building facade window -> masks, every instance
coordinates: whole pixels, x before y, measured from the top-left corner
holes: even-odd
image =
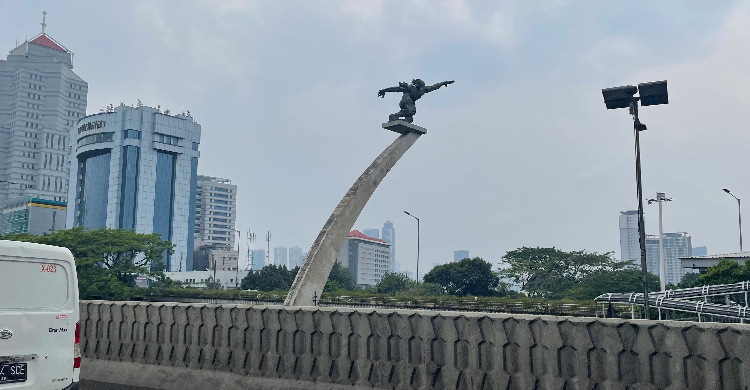
[[[77,141],[79,147],[91,144],[106,142],[112,142],[114,133],[110,132],[108,133],[102,133],[89,135],[81,138]]]
[[[175,155],[159,151],[157,152],[154,205],[154,209],[153,232],[161,234],[163,240],[171,240],[171,232],[174,191],[175,165]],[[169,255],[166,250],[163,256],[163,262],[167,269],[171,269]]]
[[[135,146],[124,146],[123,151],[122,176],[120,206],[120,229],[135,229],[138,179],[138,169],[140,148]]]
[[[78,225],[91,229],[97,229],[106,227],[109,179],[111,155],[110,150],[103,153],[79,158],[79,181],[78,190],[79,194],[78,215]]]
[[[124,140],[129,138],[132,139],[141,139],[141,131],[129,129],[123,131]]]

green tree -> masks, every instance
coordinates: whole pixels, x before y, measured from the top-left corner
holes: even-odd
[[[328,281],[335,281],[338,285],[340,289],[348,291],[352,291],[356,289],[356,283],[352,274],[349,268],[345,267],[339,262],[336,260],[328,277]]]
[[[411,280],[403,273],[387,272],[376,286],[377,292],[381,294],[389,294],[394,295],[398,292],[405,291],[415,286],[417,283]]]
[[[501,275],[511,280],[530,296],[551,299],[561,299],[565,292],[585,277],[595,272],[614,268],[616,263],[612,252],[600,254],[594,252],[580,251],[565,252],[555,248],[536,248],[522,247],[506,253],[502,260],[508,267],[500,271]]]
[[[129,288],[133,286],[136,276],[145,274],[157,278],[161,275],[162,256],[166,252],[173,254],[173,246],[170,242],[162,240],[160,234],[146,234],[136,233],[130,230],[109,229],[88,230],[79,226],[73,229],[53,231],[40,236],[25,234],[2,237],[9,240],[32,242],[68,248],[74,256],[79,280],[79,295],[84,299],[95,297],[114,300],[128,299],[130,294]],[[155,267],[148,267],[157,264],[156,271],[150,271]]]
[[[642,274],[640,268],[632,267],[623,268],[619,269],[607,269],[596,271],[584,277],[570,289],[565,292],[564,297],[569,299],[580,300],[592,300],[598,296],[607,293],[617,293],[642,292]],[[648,285],[650,291],[658,291],[660,287],[659,277],[648,272]]]
[[[414,283],[406,290],[398,293],[399,295],[428,297],[429,296],[437,296],[445,294],[444,289],[439,285],[432,283],[424,283]]]
[[[686,288],[697,287],[703,285],[699,281],[700,273],[688,273],[683,276],[682,280],[673,288],[681,289]]]
[[[296,267],[290,271],[283,265],[278,266],[271,264],[264,266],[260,271],[250,271],[241,281],[241,288],[247,290],[271,291],[278,290],[289,290],[300,267]]]
[[[324,286],[324,290],[322,291],[329,293],[333,293],[341,291],[342,289],[339,283],[335,281],[331,280],[328,280]]]
[[[698,286],[706,285],[729,284],[738,283],[743,281],[750,280],[750,262],[746,262],[744,265],[740,265],[736,260],[721,259],[719,263],[707,269],[705,273],[701,274],[696,280]]]
[[[499,284],[499,278],[497,274],[492,271],[492,265],[478,257],[471,259],[467,258],[460,261],[437,266],[424,275],[424,282],[440,285],[447,294],[462,296],[464,295],[485,296],[498,295],[497,288]]]
[[[223,290],[223,285],[219,282],[214,280],[214,278],[210,276],[206,281],[206,289],[211,290]]]

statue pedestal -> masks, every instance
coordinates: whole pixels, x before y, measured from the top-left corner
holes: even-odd
[[[310,306],[314,304],[312,296],[320,296],[336,259],[351,229],[371,196],[389,171],[393,168],[396,163],[421,135],[426,134],[426,129],[400,120],[383,123],[383,128],[402,134],[392,144],[385,149],[363,173],[344,196],[323,227],[308,253],[307,257],[300,268],[283,305],[290,306]]]
[[[381,124],[383,128],[389,130],[402,134],[410,132],[416,132],[422,134],[427,134],[427,129],[402,120],[396,120]]]

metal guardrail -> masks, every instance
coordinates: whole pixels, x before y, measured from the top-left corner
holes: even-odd
[[[750,281],[738,283],[723,285],[716,285],[649,293],[648,300],[649,306],[658,309],[659,319],[662,319],[662,309],[697,314],[697,318],[700,323],[705,315],[735,319],[742,323],[750,318],[750,313],[748,309],[748,293],[750,289]],[[608,304],[611,309],[613,303],[625,304],[630,305],[631,317],[635,318],[634,306],[644,306],[644,297],[642,293],[607,293],[595,298],[595,302]],[[729,299],[731,294],[744,294],[744,305],[731,305]],[[713,296],[727,296],[727,304],[710,303],[707,298]],[[703,300],[690,300],[690,298],[703,298]]]
[[[711,285],[698,287],[663,291],[665,292],[659,292],[649,293],[649,296],[663,296],[666,298],[670,298],[685,299],[702,297],[717,296],[744,293],[746,305],[747,306],[748,291],[750,293],[750,281],[739,282],[739,283],[720,285]]]

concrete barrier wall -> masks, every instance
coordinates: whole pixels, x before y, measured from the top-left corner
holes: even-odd
[[[256,389],[287,388],[312,389],[367,388],[422,389],[574,389],[746,389],[750,384],[750,329],[749,325],[537,316],[396,310],[380,311],[332,308],[89,301],[81,302],[83,379],[138,385],[162,389]]]

